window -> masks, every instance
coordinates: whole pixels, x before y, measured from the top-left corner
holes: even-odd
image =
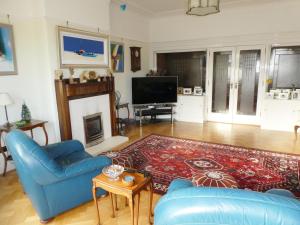
[[[196,86],[200,86],[203,88],[203,92],[205,92],[206,72],[206,52],[202,51],[200,52],[189,52],[167,53],[161,53],[157,54],[157,67],[158,71],[161,75],[168,76],[178,76],[178,87],[192,88]]]
[[[268,81],[268,90],[272,89],[291,88],[300,88],[300,46],[292,46],[288,47],[276,47],[272,48],[271,54],[270,69],[270,73]]]

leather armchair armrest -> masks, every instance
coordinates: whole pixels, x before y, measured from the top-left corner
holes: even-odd
[[[69,140],[71,141],[66,141],[49,145],[48,146],[44,146],[43,149],[47,152],[49,157],[53,159],[54,159],[65,154],[69,154],[73,152],[80,151],[84,151],[84,147],[81,142],[80,142],[76,140]]]
[[[103,167],[108,166],[112,164],[112,160],[109,158],[105,156],[98,156],[100,157],[90,158],[86,159],[70,165],[64,168],[64,175],[67,179],[68,178],[81,175],[85,173],[91,172],[97,169],[102,169]]]
[[[173,181],[172,181],[168,189],[168,193],[170,193],[176,190],[182,189],[184,188],[193,187],[193,183],[190,181],[182,179],[177,179]]]

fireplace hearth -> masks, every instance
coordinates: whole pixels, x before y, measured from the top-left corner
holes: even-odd
[[[86,147],[90,147],[96,145],[100,143],[104,140],[104,136],[102,118],[102,113],[97,113],[95,114],[94,114],[86,116],[83,117],[84,124],[84,128],[85,138]]]

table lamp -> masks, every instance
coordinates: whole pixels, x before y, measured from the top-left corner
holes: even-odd
[[[12,104],[14,103],[12,99],[8,93],[0,93],[0,106],[4,106],[5,109],[6,119],[7,122],[4,125],[4,126],[9,127],[10,127],[13,125],[9,123],[7,111],[7,106]]]

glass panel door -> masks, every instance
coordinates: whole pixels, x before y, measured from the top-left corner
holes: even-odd
[[[233,85],[232,84],[234,76],[234,59],[233,61],[234,52],[232,48],[225,48],[217,50],[210,52],[210,62],[208,70],[209,71],[208,78],[208,84],[207,93],[209,93],[210,98],[208,102],[208,119],[212,121],[227,122],[231,122],[232,118],[232,89]]]
[[[234,99],[233,122],[238,123],[259,124],[259,106],[261,93],[263,92],[262,86],[260,81],[263,81],[262,76],[262,62],[264,57],[262,55],[262,49],[246,48],[237,48],[236,64],[236,68],[234,88]]]
[[[208,86],[207,90],[208,96],[208,120],[212,121],[233,123],[256,124],[260,124],[260,102],[264,93],[263,88],[262,66],[264,62],[263,48],[247,47],[241,48],[226,48],[210,52],[210,62],[208,68]]]
[[[239,69],[238,80],[238,95],[237,114],[242,115],[256,115],[257,105],[259,76],[260,74],[260,50],[241,50],[240,53]]]
[[[215,52],[214,54],[213,73],[213,86],[212,107],[211,111],[215,113],[227,113],[229,112],[229,108],[230,86],[231,76],[230,69],[231,71],[232,53],[229,51],[225,52]]]

